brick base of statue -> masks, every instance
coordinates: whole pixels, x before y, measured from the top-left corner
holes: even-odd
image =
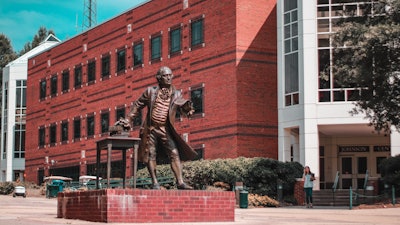
[[[235,196],[234,192],[187,190],[153,190],[131,189],[105,189],[101,190],[97,190],[70,192],[63,192],[58,194],[57,218],[76,219],[98,222],[117,223],[151,223],[174,222],[223,222],[234,221],[235,200]]]

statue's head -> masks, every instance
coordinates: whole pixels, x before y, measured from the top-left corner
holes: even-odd
[[[160,86],[161,87],[165,87],[169,88],[171,86],[172,82],[173,75],[171,70],[169,67],[163,66],[157,71],[156,78]]]

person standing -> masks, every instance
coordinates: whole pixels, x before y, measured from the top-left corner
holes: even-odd
[[[315,180],[315,176],[310,170],[309,166],[305,166],[303,175],[304,187],[306,202],[306,207],[309,208],[313,208],[313,200],[312,196],[313,186],[313,181]]]
[[[174,123],[177,111],[184,115],[189,117],[195,112],[191,101],[184,99],[180,91],[175,88],[172,84],[173,75],[170,67],[162,66],[156,74],[156,78],[158,82],[158,86],[148,87],[138,99],[134,103],[128,116],[128,121],[131,122],[136,117],[140,115],[140,111],[146,107],[148,108],[146,118],[143,123],[140,135],[141,140],[139,146],[138,155],[139,161],[146,163],[149,172],[152,179],[152,189],[160,189],[160,185],[157,180],[156,171],[156,157],[158,148],[161,148],[169,158],[171,162],[171,167],[176,179],[178,189],[194,189],[183,181],[181,164],[181,160],[192,160],[197,154],[178,134],[174,127]]]

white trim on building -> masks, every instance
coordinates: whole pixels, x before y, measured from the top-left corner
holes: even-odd
[[[61,42],[60,40],[53,35],[49,35],[40,45],[8,64],[3,68],[2,99],[3,103],[1,107],[2,113],[1,123],[0,166],[0,181],[14,181],[18,179],[23,180],[25,166],[24,147],[20,146],[19,152],[15,150],[15,137],[16,127],[24,135],[25,126],[26,106],[21,106],[17,108],[17,86],[22,90],[26,88],[28,62],[28,58],[48,49]],[[19,97],[21,97],[18,102],[24,101],[25,98],[21,90]],[[24,146],[23,139],[25,138],[21,138],[20,144]]]

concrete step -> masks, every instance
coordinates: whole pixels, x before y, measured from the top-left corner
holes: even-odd
[[[313,199],[314,205],[325,206],[349,206],[350,199],[350,195],[349,190],[338,190],[334,193],[330,190],[321,190],[317,191],[313,191]],[[355,205],[355,203],[352,204]]]

